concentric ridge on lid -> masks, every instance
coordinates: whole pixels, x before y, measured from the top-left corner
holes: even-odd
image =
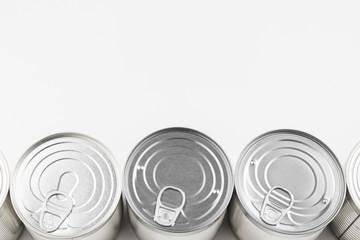
[[[239,203],[243,211],[248,214],[250,220],[265,231],[269,231],[292,235],[309,234],[321,230],[333,219],[340,209],[345,197],[346,188],[343,173],[340,165],[335,156],[327,146],[316,138],[303,132],[292,130],[278,130],[263,134],[251,142],[243,151],[237,164],[235,175],[235,186]]]
[[[210,225],[218,219],[225,210],[231,197],[233,189],[233,180],[231,167],[225,154],[213,140],[201,133],[187,128],[169,128],[153,133],[141,141],[132,152],[125,167],[124,180],[124,193],[129,205],[139,219],[156,229],[176,233],[189,232],[201,229]]]
[[[15,170],[11,191],[12,200],[17,213],[28,228],[43,236],[49,236],[57,238],[73,238],[90,234],[100,228],[113,214],[119,203],[121,191],[119,170],[117,164],[108,150],[99,142],[85,135],[74,133],[63,133],[50,136],[41,140],[32,146],[22,157]]]
[[[0,152],[0,207],[2,206],[7,196],[9,188],[10,180],[10,173],[5,159],[3,155]]]
[[[346,165],[346,174],[348,190],[351,197],[349,200],[352,205],[356,208],[358,214],[360,214],[360,141],[353,149],[350,155]]]

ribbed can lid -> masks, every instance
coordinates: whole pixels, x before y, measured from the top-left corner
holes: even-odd
[[[316,138],[303,132],[291,130],[278,130],[262,135],[251,142],[242,153],[238,162],[235,173],[235,185],[238,199],[243,209],[254,223],[264,230],[284,234],[295,235],[308,234],[321,230],[334,218],[341,207],[345,197],[346,189],[344,176],[340,165],[335,156],[328,147]]]
[[[233,187],[233,178],[230,164],[224,152],[215,142],[205,135],[194,130],[183,128],[169,128],[154,133],[147,137],[138,144],[132,152],[126,164],[124,176],[124,193],[129,205],[138,218],[152,227],[167,232],[191,232],[208,226],[214,222],[224,213],[232,195]]]
[[[357,212],[360,213],[360,141],[353,149],[348,159],[347,164],[346,175],[347,181],[348,191],[351,197],[350,201],[352,205],[355,205]]]
[[[74,133],[62,133],[47,137],[33,145],[23,156],[17,166],[12,183],[11,194],[14,207],[18,215],[27,227],[41,235],[50,238],[74,238],[89,234],[104,225],[113,214],[119,202],[121,193],[120,178],[118,166],[109,151],[97,141],[87,136]]]

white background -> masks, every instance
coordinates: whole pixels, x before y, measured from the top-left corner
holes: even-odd
[[[145,136],[158,129],[173,126],[189,127],[202,131],[217,141],[223,148],[234,165],[244,146],[257,135],[270,130],[281,128],[293,128],[308,132],[325,141],[343,164],[353,146],[360,140],[359,88],[360,74],[360,1],[304,0],[300,1],[282,0],[223,1],[201,0],[164,1],[108,0],[0,0],[0,147],[12,170],[23,152],[36,141],[50,134],[65,131],[81,132],[97,138],[110,148],[122,166],[133,147]],[[125,218],[125,223],[118,239],[135,239]],[[226,223],[216,239],[235,239]],[[31,239],[25,234],[22,240]]]

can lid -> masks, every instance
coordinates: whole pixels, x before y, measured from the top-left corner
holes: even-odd
[[[243,209],[254,223],[266,232],[295,235],[309,234],[323,229],[336,215],[340,209],[345,198],[346,188],[344,176],[340,165],[335,156],[327,146],[316,138],[303,132],[292,130],[277,130],[262,135],[251,142],[242,153],[236,167],[235,186],[239,202]]]
[[[8,193],[10,181],[10,175],[7,163],[3,155],[0,152],[0,207],[2,206],[6,199]]]
[[[87,136],[74,133],[61,133],[44,138],[35,144],[23,155],[16,168],[12,182],[11,193],[12,200],[15,210],[21,219],[28,228],[46,238],[72,239],[90,234],[100,228],[110,219],[118,205],[121,193],[119,169],[110,152],[99,142]]]
[[[353,149],[347,161],[346,174],[347,181],[348,191],[351,197],[349,200],[353,206],[355,206],[358,213],[360,213],[360,141]]]
[[[167,232],[180,233],[191,232],[209,226],[214,222],[224,213],[229,202],[233,191],[233,180],[231,166],[224,152],[212,139],[197,131],[185,128],[169,128],[153,133],[140,142],[132,152],[126,164],[124,176],[124,193],[129,205],[139,219],[154,228]]]

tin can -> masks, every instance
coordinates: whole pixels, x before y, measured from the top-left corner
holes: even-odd
[[[235,175],[235,192],[230,206],[229,215],[231,227],[240,240],[286,240],[290,239],[305,240],[315,240],[327,225],[338,213],[343,203],[346,191],[345,178],[338,160],[329,148],[317,138],[303,132],[292,130],[277,130],[261,135],[250,143],[243,151],[237,164]]]
[[[212,139],[197,131],[185,128],[167,128],[151,134],[140,142],[131,153],[125,167],[123,192],[126,199],[130,222],[138,238],[142,240],[148,239],[165,240],[173,239],[180,240],[187,240],[194,239],[209,240],[214,238],[223,221],[225,213],[233,191],[233,180],[231,166],[224,152]]]
[[[10,173],[5,159],[0,152],[0,239],[13,240],[18,239],[21,234],[23,230],[23,224],[17,216],[12,206],[9,193],[10,177]]]
[[[339,213],[335,218],[330,225],[338,239],[343,240],[356,240],[360,239],[360,167],[359,169],[360,161],[360,143],[358,143],[351,152],[346,164],[346,170],[347,192],[345,202],[342,208]]]
[[[121,180],[118,165],[106,147],[94,139],[84,135],[75,133],[60,133],[42,139],[27,150],[20,160],[15,170],[11,190],[11,195],[14,208],[20,218],[24,223],[29,232],[35,240],[55,239],[68,240],[114,240],[118,234],[122,211],[120,202],[121,192]]]

